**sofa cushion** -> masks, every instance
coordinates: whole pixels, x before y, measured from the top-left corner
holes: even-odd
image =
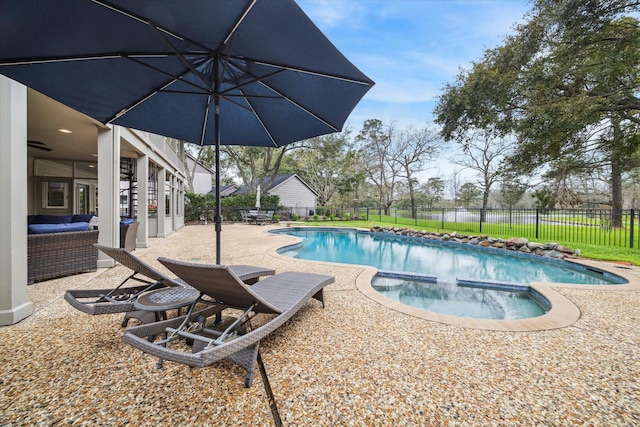
[[[87,231],[89,226],[88,222],[77,222],[75,223],[44,224],[32,224],[28,226],[28,234],[37,234],[54,233],[74,231]]]
[[[89,223],[94,216],[93,214],[76,214],[72,216],[72,218],[71,222],[75,223],[76,222],[85,222]]]
[[[72,219],[72,215],[36,215],[31,223],[32,224],[52,224],[71,223]]]

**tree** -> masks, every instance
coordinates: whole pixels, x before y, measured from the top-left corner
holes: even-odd
[[[573,166],[580,165],[586,170],[607,167],[614,212],[613,226],[621,225],[620,211],[622,204],[621,178],[625,171],[637,166],[632,160],[639,143],[640,109],[640,28],[637,20],[627,14],[638,11],[640,2],[632,0],[536,0],[529,21],[517,28],[516,34],[507,38],[502,46],[486,51],[482,61],[474,63],[471,71],[459,75],[455,85],[447,85],[436,109],[437,119],[446,140],[464,141],[475,130],[498,136],[514,135],[519,142],[509,164],[525,173],[531,173],[552,161],[569,161]]]
[[[555,192],[551,190],[548,186],[543,186],[534,192],[533,195],[536,200],[536,208],[540,209],[543,214],[546,214],[550,210],[555,208],[556,201],[555,196]]]
[[[395,130],[393,124],[385,126],[382,121],[375,119],[370,119],[365,121],[362,129],[354,140],[359,144],[358,153],[359,158],[366,176],[376,187],[378,191],[379,206],[384,208],[385,214],[389,215],[389,210],[395,199],[395,188],[400,167],[393,155],[393,138]]]
[[[454,208],[456,207],[460,197],[460,193],[461,187],[463,183],[460,177],[460,171],[455,171],[451,176],[448,181],[448,187],[451,198],[452,199]]]
[[[434,204],[439,202],[443,199],[445,184],[441,178],[433,177],[428,179],[426,184],[423,186],[422,191],[423,196],[428,208],[432,209]]]
[[[332,204],[344,187],[346,182],[351,180],[350,171],[354,154],[350,149],[351,144],[349,139],[351,130],[347,128],[343,132],[320,136],[304,141],[304,149],[295,150],[291,155],[293,164],[297,173],[319,194],[318,201],[318,206],[326,206]]]
[[[499,138],[491,140],[486,138],[481,134],[476,134],[474,137],[466,139],[462,144],[463,157],[451,160],[455,163],[477,172],[478,174],[477,184],[482,193],[482,200],[481,221],[485,222],[490,192],[494,184],[500,179],[501,175],[504,171],[502,164],[503,158],[512,150],[512,145],[505,139]]]
[[[476,202],[478,198],[482,195],[482,191],[474,184],[471,182],[466,182],[460,187],[459,198],[460,202],[462,203],[465,208],[469,208],[472,203]]]
[[[524,182],[518,177],[511,174],[504,174],[502,178],[500,191],[500,195],[504,203],[510,208],[516,205],[522,198],[526,192],[529,186],[528,183]]]
[[[393,146],[393,158],[400,168],[399,176],[406,179],[411,206],[412,218],[416,218],[416,186],[418,182],[414,175],[425,170],[425,164],[429,161],[435,160],[441,148],[441,140],[437,132],[426,127],[419,129],[410,127],[397,135],[396,142]]]
[[[221,153],[225,154],[226,158],[224,163],[226,167],[234,170],[235,174],[240,177],[248,192],[255,192],[259,184],[263,189],[266,182],[272,182],[279,173],[285,154],[289,151],[299,147],[300,143],[295,143],[279,148],[258,147],[226,146],[221,146]]]

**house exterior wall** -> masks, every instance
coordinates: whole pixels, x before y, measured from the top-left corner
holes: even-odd
[[[211,174],[205,173],[196,172],[193,178],[193,192],[197,194],[206,194],[211,192],[212,186]]]
[[[193,177],[192,188],[193,193],[203,195],[211,192],[213,184],[213,173],[208,170],[200,164],[195,164],[195,172]],[[194,166],[195,160],[188,155],[186,157],[187,170],[185,172],[187,176],[191,174]]]
[[[291,208],[293,214],[304,216],[309,215],[309,210],[315,211],[316,205],[316,195],[303,183],[295,177],[286,181],[268,192],[272,194],[280,196],[280,204],[289,208]]]

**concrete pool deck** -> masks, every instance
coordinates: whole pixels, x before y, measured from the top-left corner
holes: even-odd
[[[359,290],[359,282],[366,282],[373,268],[298,260],[276,255],[275,248],[292,243],[292,236],[268,234],[273,226],[223,225],[222,261],[229,264],[254,264],[282,271],[295,270],[335,275],[337,281],[325,289],[325,309],[313,299],[284,326],[262,341],[261,352],[284,426],[375,425],[638,425],[640,421],[640,269],[594,262],[630,279],[630,285],[597,286],[549,285],[580,311],[577,320],[556,329],[519,331],[515,328],[476,329],[473,325],[442,323],[399,311],[380,304]],[[62,298],[66,288],[107,288],[120,282],[129,271],[119,266],[28,286],[29,299],[34,303],[35,313],[18,324],[0,329],[0,425],[274,425],[268,400],[259,374],[250,389],[243,388],[243,370],[226,362],[199,369],[167,362],[162,370],[156,369],[156,359],[123,343],[122,314],[91,317],[75,310]],[[135,255],[166,272],[156,260],[158,256],[203,262],[215,261],[214,226],[190,225],[165,239],[152,239],[152,247],[135,250]]]

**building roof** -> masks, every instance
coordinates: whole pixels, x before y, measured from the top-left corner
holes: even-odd
[[[236,194],[236,189],[237,191],[238,187],[236,184],[230,184],[226,185],[222,185],[220,188],[220,196],[223,197],[229,196],[233,194]],[[215,186],[211,189],[210,193],[215,193],[216,188]]]
[[[278,175],[272,180],[268,177],[261,185],[261,190],[266,194],[270,194],[280,186],[291,179],[296,178],[318,197],[318,193],[296,174],[292,173],[293,174]],[[254,193],[254,191],[249,192],[246,185],[241,185],[232,195],[239,195],[243,194]]]
[[[187,159],[187,161],[191,163],[188,168],[191,168],[194,161],[197,165],[198,170],[199,169],[203,169],[204,171],[202,172],[207,172],[215,176],[215,172],[210,168],[197,161],[195,157],[192,154],[185,150],[185,155]]]

